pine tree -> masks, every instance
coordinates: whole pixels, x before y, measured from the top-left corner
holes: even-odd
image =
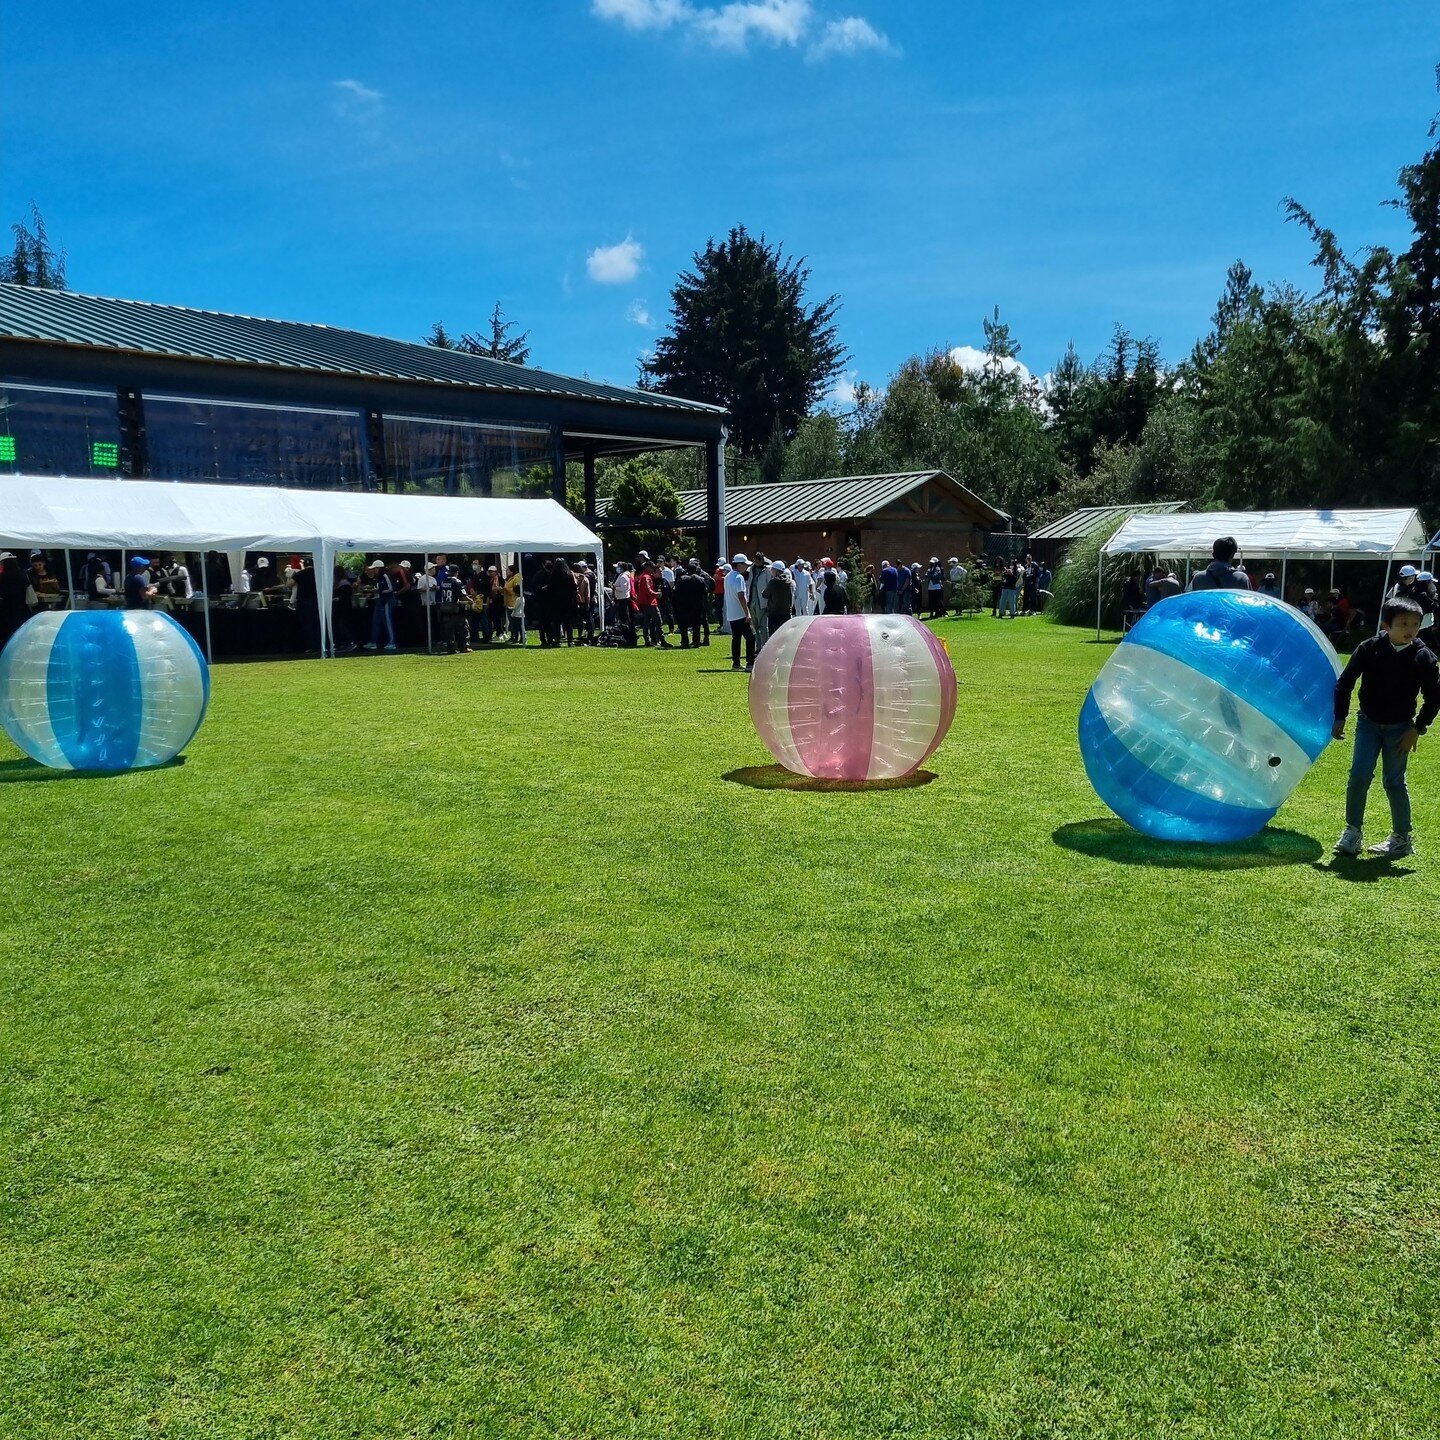
[[[672,315],[669,333],[659,337],[653,354],[642,366],[642,381],[662,392],[724,406],[730,413],[731,438],[742,458],[755,458],[766,446],[777,425],[786,441],[792,437],[804,416],[823,398],[847,358],[834,324],[840,301],[834,294],[811,306],[804,295],[811,274],[802,259],[786,258],[781,247],[750,236],[742,225],[717,244],[713,239],[694,258],[694,269],[679,276],[671,294]]]
[[[43,216],[33,201],[30,210],[30,223],[16,222],[11,227],[15,240],[11,257],[0,261],[0,281],[37,288],[64,289],[66,282],[66,256],[63,250],[58,251],[51,245]]]
[[[477,332],[464,333],[457,338],[451,337],[442,322],[436,322],[424,343],[438,348],[448,349],[514,364],[526,364],[529,359],[528,331],[516,337],[509,335],[515,324],[504,319],[501,305],[497,302],[490,317],[488,336]]]

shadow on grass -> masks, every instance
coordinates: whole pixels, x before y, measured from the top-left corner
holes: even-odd
[[[132,771],[88,771],[52,769],[29,759],[17,759],[0,762],[0,784],[33,783],[47,783],[84,780],[101,780],[138,772]],[[148,770],[164,770],[184,765],[186,756],[180,755],[160,766],[143,767]]]
[[[1252,839],[1224,844],[1185,843],[1160,840],[1143,835],[1117,819],[1105,818],[1067,824],[1053,831],[1052,840],[1064,848],[1121,864],[1187,869],[1230,870],[1292,865],[1314,865],[1323,853],[1323,846],[1311,837],[1292,831],[1268,827]]]
[[[1392,861],[1379,857],[1361,857],[1333,855],[1325,862],[1317,860],[1313,866],[1316,871],[1350,883],[1373,883],[1388,879],[1397,879],[1411,876],[1417,873],[1414,868],[1402,868]]]
[[[746,767],[726,772],[721,778],[729,782],[763,790],[785,790],[815,792],[862,792],[916,788],[930,783],[937,778],[936,773],[922,770],[903,777],[865,781],[851,781],[818,779],[797,774],[777,764],[764,766]]]

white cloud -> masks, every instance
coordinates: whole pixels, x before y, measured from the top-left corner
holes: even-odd
[[[868,52],[899,54],[898,49],[866,19],[855,16],[826,21],[816,14],[813,0],[734,0],[721,4],[696,4],[689,0],[592,0],[592,12],[599,18],[616,22],[635,32],[676,29],[715,48],[743,54],[753,42],[792,49],[808,43],[807,59],[816,60]]]
[[[827,22],[807,53],[807,58],[815,62],[835,56],[846,56],[872,52],[888,55],[898,55],[898,49],[884,34],[878,31],[863,17],[847,17]]]
[[[1001,371],[1017,375],[1026,384],[1033,382],[1035,378],[1025,365],[1014,357],[996,357],[985,351],[970,345],[954,346],[949,352],[950,359],[962,369],[969,373],[982,373],[993,363],[998,365]]]
[[[342,118],[353,121],[366,121],[378,116],[382,108],[383,92],[365,85],[361,81],[351,78],[333,81],[333,88],[337,93],[335,100],[335,110]]]
[[[667,28],[691,17],[692,12],[687,0],[593,0],[593,11],[599,18],[616,21],[633,30],[659,29]]]
[[[838,376],[824,402],[828,406],[844,411],[852,410],[856,401],[858,372],[854,371],[845,371]]]
[[[645,300],[633,300],[625,313],[628,321],[645,328],[653,328],[654,322]]]
[[[598,247],[587,255],[586,268],[590,279],[600,284],[621,284],[631,282],[637,277],[644,254],[642,245],[631,235],[627,235],[626,239],[614,245]]]
[[[810,0],[743,0],[716,8],[697,11],[692,22],[698,34],[719,48],[744,51],[752,37],[774,46],[799,44],[808,32],[813,18]]]

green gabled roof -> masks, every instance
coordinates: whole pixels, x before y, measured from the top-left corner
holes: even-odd
[[[260,318],[0,283],[0,338],[185,359],[470,388],[484,391],[600,402],[703,416],[723,416],[722,408],[652,392],[595,382],[451,350],[322,325]]]
[[[733,529],[771,525],[815,524],[865,518],[934,480],[951,491],[987,525],[1009,518],[942,470],[917,471],[726,487],[726,524]],[[680,490],[681,513],[677,518],[682,524],[701,523],[707,514],[705,490]],[[601,498],[596,508],[601,519],[609,512],[609,498]]]

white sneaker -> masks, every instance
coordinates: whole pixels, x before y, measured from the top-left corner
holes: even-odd
[[[1363,837],[1359,826],[1347,825],[1334,846],[1334,853],[1345,856],[1356,856],[1360,853],[1363,843]]]
[[[1368,853],[1389,860],[1408,857],[1415,853],[1412,838],[1408,835],[1392,834],[1384,841],[1368,847]]]

